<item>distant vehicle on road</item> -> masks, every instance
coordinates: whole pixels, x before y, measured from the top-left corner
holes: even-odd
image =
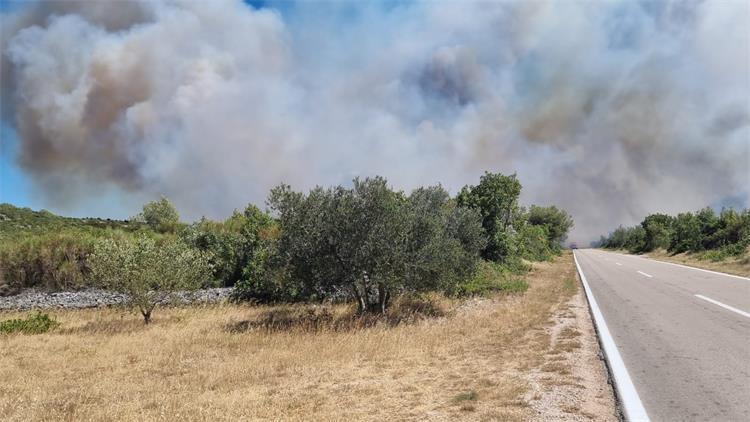
[[[576,243],[571,243],[569,246],[570,249],[578,249],[578,247]]]

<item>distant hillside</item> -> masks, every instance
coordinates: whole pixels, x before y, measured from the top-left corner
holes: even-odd
[[[146,227],[143,223],[125,220],[119,220],[96,218],[78,218],[59,216],[45,210],[35,211],[29,208],[20,208],[4,202],[0,207],[0,239],[7,239],[29,234],[46,233],[72,229],[73,230],[96,231],[110,229],[118,229],[126,231],[134,231]]]

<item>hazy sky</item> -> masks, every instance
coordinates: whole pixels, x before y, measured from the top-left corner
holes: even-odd
[[[524,187],[522,202],[561,206],[573,214],[576,224],[571,240],[585,242],[621,224],[633,224],[650,212],[676,212],[709,206],[748,206],[750,179],[750,3],[746,1],[666,1],[372,2],[244,2],[236,1],[88,1],[2,3],[2,144],[0,150],[0,200],[68,214],[122,217],[135,214],[144,201],[166,194],[186,218],[223,217],[251,201],[262,206],[269,188],[283,181],[298,189],[349,182],[353,176],[384,175],[398,189],[440,183],[454,193],[465,184],[474,184],[485,170],[518,174]]]

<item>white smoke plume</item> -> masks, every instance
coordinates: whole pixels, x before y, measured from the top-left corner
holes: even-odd
[[[257,9],[238,1],[75,1],[34,3],[2,14],[2,116],[18,135],[18,161],[52,209],[70,208],[111,188],[132,199],[168,195],[186,217],[221,217],[249,202],[262,204],[269,188],[283,181],[301,190],[317,184],[348,183],[354,175],[384,175],[399,189],[440,182],[454,192],[466,183],[475,183],[484,170],[518,173],[524,187],[523,202],[559,205],[572,213],[577,223],[571,240],[585,242],[621,223],[633,224],[649,212],[676,212],[734,201],[735,205],[748,206],[750,172],[750,4],[745,1],[683,2],[431,2],[377,4],[310,2]]]

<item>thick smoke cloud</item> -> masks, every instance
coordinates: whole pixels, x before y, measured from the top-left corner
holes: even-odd
[[[401,189],[439,181],[453,191],[477,180],[484,169],[518,174],[524,185],[524,203],[557,204],[571,211],[577,223],[572,240],[586,241],[620,223],[633,223],[651,211],[677,212],[732,200],[746,206],[750,197],[750,7],[747,2],[438,2],[365,6],[311,2],[256,10],[240,2],[129,1],[101,2],[42,2],[2,15],[2,113],[19,136],[18,160],[52,208],[73,207],[105,188],[135,199],[167,194],[189,219],[203,215],[221,217],[250,201],[261,204],[269,187],[283,181],[301,189],[317,184],[347,183],[354,175],[382,174]]]

